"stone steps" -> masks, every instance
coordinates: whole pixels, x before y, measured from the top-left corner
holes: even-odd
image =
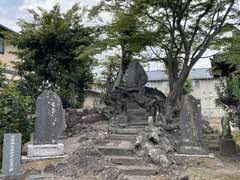
[[[136,139],[136,135],[122,134],[110,134],[109,138],[113,140],[118,140],[131,141],[135,141]]]
[[[111,156],[133,156],[133,149],[130,147],[125,147],[109,146],[97,146],[98,150],[104,154],[104,155]]]
[[[132,127],[139,128],[139,127],[142,128],[146,128],[144,127],[148,126],[148,121],[146,121],[148,120],[144,121],[140,120],[142,121],[129,121],[128,124],[129,127],[134,128]]]
[[[109,156],[110,159],[113,164],[120,165],[135,165],[144,164],[144,162],[143,158],[138,157],[126,156]]]
[[[108,130],[112,133],[117,134],[125,134],[134,135],[139,133],[140,131],[141,133],[142,128],[137,129],[139,128],[111,128]]]
[[[119,165],[115,167],[120,170],[121,173],[127,175],[131,175],[146,176],[155,175],[159,174],[159,169],[157,167],[143,166],[145,165],[141,166],[140,165],[134,166],[135,165],[127,166],[123,165]]]

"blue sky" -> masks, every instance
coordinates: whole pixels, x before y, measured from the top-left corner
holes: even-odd
[[[7,27],[16,31],[19,31],[20,29],[17,25],[17,20],[21,18],[27,19],[31,20],[28,14],[27,9],[37,9],[37,7],[41,7],[45,9],[49,10],[57,3],[59,3],[62,9],[62,11],[65,11],[72,7],[73,4],[77,2],[83,5],[87,6],[91,6],[96,4],[100,1],[98,0],[0,0],[0,24],[1,24]],[[197,64],[195,67],[210,67],[210,63],[208,59],[201,59]],[[153,70],[161,68],[161,65],[159,65],[153,64],[151,69]],[[110,18],[106,16],[108,15],[104,15],[103,19],[108,19]],[[212,54],[211,53],[211,52],[206,53],[206,55]]]
[[[100,0],[0,0],[0,24],[2,24],[16,31],[20,30],[17,24],[18,19],[22,18],[26,19],[30,18],[27,11],[29,9],[37,9],[37,7],[41,7],[45,9],[49,10],[57,3],[59,3],[62,9],[62,11],[65,11],[71,8],[74,3],[79,2],[80,4],[90,6],[96,4]]]

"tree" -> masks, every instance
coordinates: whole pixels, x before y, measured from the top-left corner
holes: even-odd
[[[240,128],[240,112],[239,114],[240,106],[240,75],[239,77],[240,69],[240,63],[239,59],[240,51],[240,33],[239,29],[234,26],[232,26],[225,31],[230,32],[228,31],[232,32],[232,35],[221,38],[216,41],[214,45],[214,48],[220,51],[212,60],[213,67],[212,70],[214,75],[217,76],[222,76],[222,80],[219,86],[216,87],[218,95],[217,104],[222,105],[223,109],[227,109],[227,107],[233,106],[235,111],[236,119],[236,123],[239,128]]]
[[[132,12],[134,13],[131,14],[136,16],[139,22],[140,28],[149,33],[154,37],[153,42],[149,47],[155,56],[154,59],[165,63],[168,74],[170,90],[167,100],[166,107],[166,119],[170,121],[172,118],[173,107],[177,105],[186,80],[190,71],[203,55],[220,32],[228,25],[227,21],[235,16],[232,15],[238,15],[238,10],[234,6],[237,0],[200,0],[202,1],[194,0],[165,0],[161,1],[157,0],[150,1],[144,0],[133,0],[131,1],[117,1],[114,5]]]
[[[225,79],[225,81],[221,81],[220,85],[219,85],[216,87],[218,96],[218,98],[216,101],[217,104],[222,105],[223,109],[225,109],[225,110],[229,107],[234,107],[235,111],[236,118],[235,118],[237,126],[240,128],[240,115],[239,111],[240,105],[240,77],[237,75],[231,75],[231,76]]]
[[[101,3],[93,8],[90,13],[90,17],[95,17],[99,13],[103,11],[107,11],[108,12],[113,13],[113,19],[111,23],[107,25],[103,25],[102,29],[104,34],[106,34],[106,38],[102,38],[102,44],[105,44],[105,48],[103,50],[116,48],[120,51],[120,64],[117,76],[112,88],[112,91],[120,85],[126,72],[128,66],[131,61],[138,56],[141,51],[150,43],[152,38],[152,34],[142,30],[141,27],[140,23],[134,11],[130,9],[123,8],[117,5],[112,5],[107,2],[102,1]]]
[[[212,48],[219,51],[212,59],[212,63],[213,67],[212,70],[215,76],[230,76],[233,74],[239,74],[240,72],[240,63],[239,59],[240,53],[240,31],[237,27],[233,26],[230,26],[229,28],[224,31],[225,32],[232,33],[232,35],[223,37],[216,40]]]
[[[19,49],[15,53],[21,61],[16,63],[16,67],[21,78],[18,88],[26,95],[30,95],[36,98],[43,89],[53,89],[58,93],[62,100],[64,107],[75,107],[80,105],[83,101],[84,93],[84,89],[88,88],[93,79],[92,70],[94,60],[93,56],[94,52],[95,28],[86,27],[81,24],[83,17],[83,11],[76,3],[70,10],[65,13],[61,13],[59,5],[57,3],[50,12],[39,8],[39,13],[33,11],[29,11],[33,18],[33,22],[28,22],[24,20],[20,20],[19,23],[21,30],[19,34],[14,34],[10,35],[10,42]]]

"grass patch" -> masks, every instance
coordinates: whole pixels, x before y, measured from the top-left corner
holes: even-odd
[[[235,142],[239,145],[240,145],[240,131],[236,131],[232,132]]]

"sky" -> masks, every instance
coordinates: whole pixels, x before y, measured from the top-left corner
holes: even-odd
[[[1,24],[11,29],[16,31],[20,31],[20,29],[17,24],[18,20],[22,18],[29,20],[30,20],[30,17],[27,10],[30,9],[37,9],[37,7],[40,7],[44,9],[49,10],[57,3],[59,3],[62,10],[64,12],[71,8],[73,4],[77,3],[77,2],[81,4],[81,5],[88,6],[96,5],[99,1],[100,0],[0,0],[0,24]],[[210,61],[206,58],[202,59],[200,59],[200,60],[195,66],[195,68],[206,68],[210,67]],[[148,70],[155,70],[162,69],[162,65],[160,64],[155,64],[155,63],[150,65],[150,69]],[[211,50],[204,55],[208,56],[212,54]],[[107,19],[111,18],[106,16],[108,15],[104,15],[103,18]]]

